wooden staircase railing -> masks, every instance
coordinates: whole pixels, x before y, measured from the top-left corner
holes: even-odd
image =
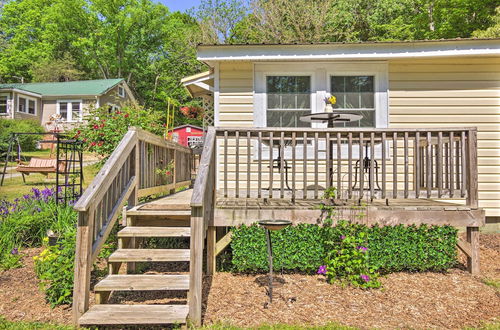
[[[192,154],[190,149],[164,139],[141,129],[131,127],[126,134],[74,207],[79,212],[76,245],[73,303],[73,313],[74,323],[77,324],[78,320],[89,308],[90,276],[93,264],[116,221],[124,205],[127,201],[129,207],[136,205],[139,197],[170,192],[174,192],[176,188],[191,185],[191,176]],[[173,174],[169,176],[158,173],[157,168],[164,168],[173,161]]]
[[[197,326],[201,325],[202,299],[203,259],[204,241],[209,223],[213,220],[216,193],[215,195],[216,159],[216,133],[215,128],[210,127],[207,132],[203,150],[193,191],[191,202],[191,212],[190,271],[189,310],[189,317],[191,322]],[[214,270],[209,266],[208,273],[211,274]]]

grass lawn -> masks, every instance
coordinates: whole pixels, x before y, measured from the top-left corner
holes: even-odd
[[[46,323],[30,322],[13,322],[5,320],[4,318],[0,316],[0,329],[17,330],[30,330],[34,329],[41,330],[71,330],[75,328],[71,326],[65,326]]]
[[[36,188],[55,187],[55,174],[50,174],[48,178],[41,174],[32,174],[25,176],[26,180],[24,184],[21,176],[11,177],[7,174],[4,181],[4,185],[0,187],[0,199],[6,199],[11,201],[22,196],[30,192],[32,188]],[[84,181],[83,186],[86,187],[90,184],[97,173],[98,169],[96,165],[89,165],[84,167]]]

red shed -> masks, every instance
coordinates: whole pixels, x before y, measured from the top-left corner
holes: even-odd
[[[183,125],[174,128],[173,133],[172,140],[182,145],[191,147],[194,144],[201,143],[203,135],[203,128],[193,125],[187,124]]]

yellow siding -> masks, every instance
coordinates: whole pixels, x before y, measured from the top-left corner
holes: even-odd
[[[390,127],[412,128],[419,127],[459,127],[478,126],[479,206],[486,208],[486,216],[500,216],[500,58],[463,58],[461,59],[391,60],[389,64],[389,117]]]
[[[253,126],[253,64],[250,62],[231,62],[229,63],[221,63],[219,69],[219,126]]]

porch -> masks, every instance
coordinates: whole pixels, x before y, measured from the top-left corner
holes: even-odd
[[[76,206],[80,213],[74,299],[75,322],[82,324],[131,324],[150,323],[150,313],[158,313],[158,306],[137,308],[104,304],[112,290],[188,290],[187,306],[167,308],[155,320],[156,324],[185,321],[187,317],[196,324],[200,324],[202,317],[202,286],[204,254],[206,248],[207,274],[214,274],[216,256],[229,244],[231,236],[216,228],[252,223],[265,219],[288,219],[295,223],[319,223],[327,215],[320,205],[335,207],[335,217],[370,224],[446,224],[467,228],[467,240],[459,242],[458,246],[468,257],[468,270],[473,273],[479,273],[478,228],[484,224],[484,211],[478,208],[476,138],[476,128],[422,129],[366,129],[215,128],[211,127],[206,134],[204,148],[194,184],[191,189],[173,194],[175,189],[190,186],[192,156],[188,150],[136,129],[129,131],[104,168]],[[90,267],[121,211],[126,226],[118,235],[120,242],[118,251],[110,257],[109,285],[98,296],[97,304],[89,310]],[[123,263],[132,272],[136,261],[172,261],[189,262],[189,278],[175,279],[151,277],[147,285],[138,283],[138,275],[127,275],[125,286],[123,278],[113,278]],[[148,237],[190,237],[190,250],[143,250],[138,241]],[[155,169],[173,160],[175,166],[173,180],[162,178]],[[142,204],[138,204],[138,197],[171,192],[168,196]],[[123,319],[108,319],[117,311],[123,312]],[[122,205],[127,199],[129,205],[122,210]]]

